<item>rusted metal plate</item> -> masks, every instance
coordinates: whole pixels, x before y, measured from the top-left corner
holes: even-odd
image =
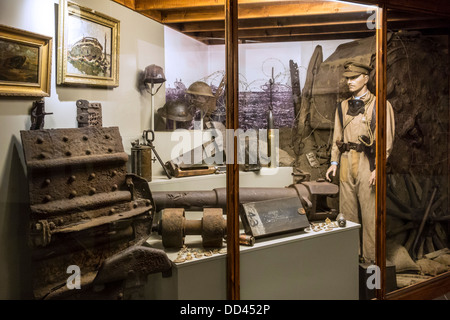
[[[31,205],[41,204],[59,200],[68,200],[79,199],[84,196],[89,197],[96,194],[107,193],[124,189],[124,182],[127,171],[126,164],[128,157],[124,152],[118,128],[87,128],[74,129],[61,129],[22,131],[21,135],[27,166]]]
[[[89,103],[89,101],[81,99],[76,101],[77,109],[77,117],[78,127],[94,126],[98,127],[102,127],[102,107],[100,103]]]
[[[85,127],[74,129],[58,129],[25,131],[21,132],[28,177],[31,215],[30,234],[30,243],[33,249],[34,291],[37,299],[56,294],[64,296],[64,284],[68,277],[67,268],[73,265],[78,266],[82,274],[86,275],[83,284],[87,286],[86,279],[94,279],[103,261],[132,246],[142,244],[150,234],[154,210],[153,202],[147,181],[135,175],[127,173],[126,164],[129,156],[124,152],[118,127]]]
[[[309,226],[309,222],[306,215],[306,211],[303,207],[298,197],[293,197],[289,198],[283,198],[264,201],[246,203],[242,205],[241,216],[242,221],[245,228],[246,232],[250,234],[257,239],[258,238],[266,237],[278,234],[291,232],[301,230]]]

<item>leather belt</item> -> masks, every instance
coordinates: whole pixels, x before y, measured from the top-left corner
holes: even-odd
[[[360,143],[356,143],[352,142],[345,143],[341,141],[336,141],[336,145],[337,145],[340,152],[342,153],[347,151],[354,150],[357,152],[363,152],[365,147],[364,145]]]

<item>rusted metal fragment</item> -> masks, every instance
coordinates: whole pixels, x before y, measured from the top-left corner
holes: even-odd
[[[162,217],[157,226],[155,226],[154,231],[157,231],[162,237],[163,246],[167,248],[176,247],[181,248],[184,244],[186,235],[202,235],[202,245],[205,247],[222,247],[224,237],[226,233],[226,221],[223,216],[223,212],[222,208],[203,208],[203,216],[201,220],[186,220],[184,208],[165,208],[162,214]]]
[[[91,103],[86,100],[81,99],[76,101],[77,111],[77,120],[79,128],[84,127],[91,126],[98,127],[102,127],[102,107],[100,103]]]
[[[154,211],[153,201],[147,181],[135,175],[127,173],[126,165],[128,157],[123,148],[122,141],[118,128],[86,127],[74,129],[61,129],[22,131],[21,134],[27,168],[31,210],[30,241],[32,248],[34,292],[36,298],[57,298],[81,295],[81,292],[92,293],[89,289],[103,261],[131,247],[144,243],[150,234]],[[74,295],[65,284],[69,276],[67,269],[70,265],[79,267],[84,289]],[[109,298],[109,293],[105,293],[104,297]],[[96,297],[101,297],[97,290]]]
[[[135,285],[146,282],[147,275],[152,273],[163,272],[163,275],[167,276],[171,274],[172,261],[161,250],[142,246],[135,246],[125,250],[114,256],[105,260],[99,270],[98,275],[94,281],[94,285],[102,284],[124,280],[132,280],[136,281]]]

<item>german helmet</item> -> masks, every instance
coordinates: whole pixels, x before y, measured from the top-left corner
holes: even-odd
[[[166,80],[163,70],[163,68],[154,64],[147,66],[144,71],[143,78],[143,82],[146,83],[164,83]]]

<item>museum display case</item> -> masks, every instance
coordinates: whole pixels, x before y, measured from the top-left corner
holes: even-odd
[[[43,25],[27,18],[34,2],[8,0],[0,5],[2,55],[0,88],[5,156],[0,159],[4,173],[2,180],[5,237],[17,242],[17,248],[5,248],[5,265],[11,273],[4,288],[13,287],[13,281],[25,284],[11,291],[1,291],[1,296],[40,299],[256,300],[304,300],[433,299],[450,292],[449,149],[449,46],[450,6],[425,5],[418,1],[314,1],[232,0],[220,1],[86,0],[47,0],[40,10],[48,17]],[[21,231],[11,231],[8,220]],[[30,88],[39,88],[38,96]]]
[[[386,97],[391,103],[396,117],[395,140],[392,152],[388,159],[386,174],[386,230],[385,235],[386,261],[396,266],[398,292],[394,291],[386,296],[396,297],[402,294],[430,296],[432,289],[419,290],[421,286],[426,289],[427,279],[430,286],[435,282],[442,281],[434,290],[435,294],[448,291],[448,271],[445,267],[448,257],[448,240],[449,226],[448,222],[449,144],[449,64],[448,47],[449,43],[448,22],[439,15],[409,12],[402,10],[388,10],[387,15],[386,50]],[[392,17],[397,15],[404,17],[404,26],[400,26]],[[414,293],[414,284],[418,284],[416,293]]]

